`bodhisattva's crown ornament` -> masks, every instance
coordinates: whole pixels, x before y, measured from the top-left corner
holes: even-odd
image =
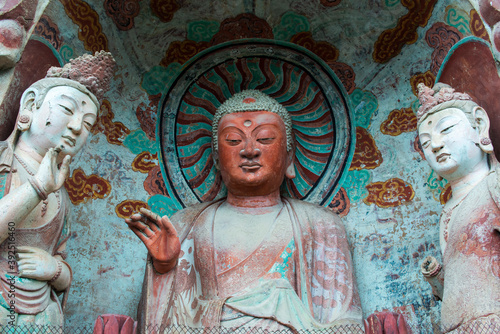
[[[105,92],[109,90],[111,81],[116,63],[110,52],[101,51],[96,53],[93,55],[87,54],[71,60],[61,68],[62,67],[51,67],[47,73],[46,78],[66,78],[78,82],[87,88],[100,102],[103,98]]]
[[[251,90],[244,90],[235,94],[227,100],[217,109],[212,122],[212,131],[214,147],[217,151],[217,141],[218,123],[224,115],[238,112],[259,111],[267,111],[278,114],[285,124],[287,139],[287,151],[292,150],[292,123],[291,118],[286,108],[273,98],[266,94],[258,90]]]
[[[420,120],[424,118],[430,112],[442,103],[450,101],[473,101],[471,97],[467,93],[463,93],[457,92],[453,88],[448,85],[439,83],[432,88],[428,87],[425,84],[421,83],[417,85],[418,91],[418,97],[421,105],[417,113],[417,122],[420,123]]]

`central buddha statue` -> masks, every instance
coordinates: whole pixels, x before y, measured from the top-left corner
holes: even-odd
[[[247,90],[236,94],[223,103],[216,112],[213,121],[213,156],[227,189],[227,197],[210,203],[202,203],[182,210],[170,217],[160,217],[145,209],[126,220],[132,230],[145,244],[149,253],[141,301],[138,312],[139,327],[156,326],[166,331],[167,326],[251,328],[257,327],[269,330],[308,330],[336,328],[342,326],[353,333],[362,332],[362,313],[346,233],[339,217],[326,208],[281,196],[280,187],[285,178],[295,178],[293,139],[291,119],[286,109],[274,99],[257,90]]]

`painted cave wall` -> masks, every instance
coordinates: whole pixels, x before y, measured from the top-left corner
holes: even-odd
[[[439,181],[424,160],[417,141],[415,112],[418,107],[415,88],[419,82],[433,83],[449,50],[469,35],[488,41],[487,32],[477,12],[468,1],[436,0],[380,0],[374,1],[342,0],[221,1],[155,0],[52,0],[40,20],[23,57],[24,68],[40,68],[35,55],[45,55],[53,63],[64,63],[73,57],[100,50],[111,51],[117,62],[115,76],[88,144],[72,163],[72,176],[66,183],[73,205],[70,217],[72,234],[69,243],[68,261],[73,268],[74,278],[66,311],[66,325],[71,326],[91,326],[98,314],[115,313],[134,317],[140,295],[147,250],[122,220],[140,207],[148,205],[156,212],[170,215],[183,206],[172,193],[171,180],[165,180],[159,160],[158,111],[168,90],[191,58],[211,47],[246,38],[262,38],[295,44],[314,54],[327,64],[340,80],[351,106],[356,143],[334,197],[325,204],[342,217],[348,233],[365,318],[376,310],[392,310],[404,313],[413,329],[429,332],[438,330],[440,305],[420,273],[420,262],[429,254],[441,259],[438,237],[439,212],[450,194],[446,181]],[[20,81],[29,81],[29,75],[23,75]]]

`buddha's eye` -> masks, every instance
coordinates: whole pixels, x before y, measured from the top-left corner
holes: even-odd
[[[226,143],[231,146],[236,146],[241,143],[241,140],[239,139],[225,139]]]
[[[273,137],[266,137],[262,138],[258,138],[257,141],[258,142],[262,144],[271,144],[275,138]]]
[[[427,148],[429,146],[430,142],[430,140],[425,140],[425,141],[421,143],[421,145],[423,148]]]

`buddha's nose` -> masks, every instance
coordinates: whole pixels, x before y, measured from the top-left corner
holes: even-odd
[[[240,151],[240,155],[248,159],[252,159],[257,157],[260,156],[261,152],[260,149],[259,149],[256,147],[254,142],[247,142],[244,148]]]

